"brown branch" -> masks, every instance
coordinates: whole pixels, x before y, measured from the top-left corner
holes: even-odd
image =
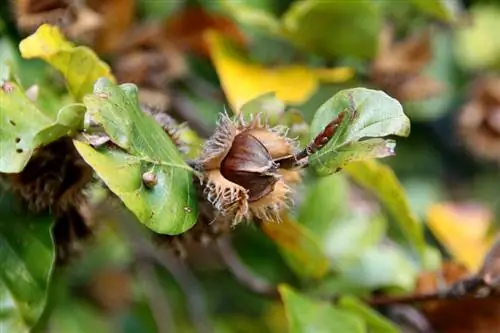
[[[321,149],[328,143],[335,134],[345,117],[347,112],[342,110],[329,124],[327,124],[324,128],[305,148],[292,156],[287,157],[273,161],[278,164],[279,164],[280,168],[285,169],[302,168],[307,167],[308,163],[307,158]]]
[[[432,301],[444,301],[462,299],[473,299],[495,297],[500,297],[500,295],[493,289],[497,286],[494,284],[488,284],[484,279],[477,276],[472,276],[472,277],[461,280],[453,284],[448,288],[441,291],[437,291],[432,293],[397,296],[378,296],[366,301],[367,304],[374,306],[380,306],[398,304],[418,303]]]
[[[220,237],[216,242],[220,255],[229,270],[241,284],[254,293],[268,297],[278,298],[279,294],[277,288],[253,273],[247,267],[240,259],[228,237]]]

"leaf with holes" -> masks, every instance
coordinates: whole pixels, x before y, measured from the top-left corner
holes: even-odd
[[[0,172],[5,173],[17,173],[23,170],[37,147],[54,141],[82,127],[85,108],[81,105],[77,104],[69,105],[59,110],[55,119],[50,115],[38,108],[25,94],[21,87],[14,82],[9,81],[5,81],[1,84],[0,91],[0,151],[2,152],[0,156]]]
[[[84,102],[87,107],[87,116],[92,122],[101,126],[114,144],[95,149],[85,142],[75,141],[75,145],[80,154],[106,184],[138,218],[141,222],[154,231],[163,234],[179,234],[193,226],[197,217],[196,197],[192,177],[192,170],[185,162],[177,149],[168,136],[155,120],[141,111],[138,104],[137,87],[132,84],[115,85],[105,77],[96,82],[93,94],[85,97]],[[147,187],[142,178],[146,172],[152,172],[156,180]]]
[[[113,76],[108,65],[99,59],[97,55],[88,47],[74,45],[65,38],[58,27],[45,24],[39,27],[36,32],[22,41],[19,46],[22,56],[27,59],[36,58],[41,58],[63,74],[69,91],[77,100],[81,100],[85,94],[91,93],[94,84],[99,77],[106,77],[114,81]]]
[[[366,331],[365,324],[361,318],[347,311],[338,308],[326,301],[316,301],[298,293],[286,285],[279,285],[279,291],[281,296],[286,310],[286,315],[289,325],[289,333],[296,333],[313,332],[317,333],[338,332],[362,333]]]
[[[320,175],[327,175],[335,172],[340,168],[354,161],[390,156],[394,154],[395,141],[382,138],[391,135],[407,137],[410,131],[410,122],[408,117],[404,114],[402,106],[398,101],[381,91],[359,88],[341,90],[321,106],[317,111],[311,125],[311,134],[313,138],[321,132],[325,126],[338,116],[343,111],[344,117],[330,141],[318,152],[310,157],[309,161]]]
[[[47,290],[53,267],[55,256],[54,246],[51,234],[52,220],[49,216],[36,216],[28,214],[20,207],[16,207],[12,197],[0,192],[0,273],[0,299],[1,309],[0,332],[26,332],[37,323],[42,313],[46,302]]]

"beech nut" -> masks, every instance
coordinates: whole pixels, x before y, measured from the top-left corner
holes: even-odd
[[[301,179],[298,171],[282,170],[274,161],[294,154],[296,150],[296,145],[295,141],[286,137],[284,129],[279,127],[270,127],[258,116],[247,121],[242,117],[232,120],[224,113],[220,118],[215,131],[211,138],[207,140],[200,158],[196,163],[200,172],[204,196],[213,206],[216,212],[233,220],[234,225],[245,219],[256,218],[267,221],[280,221],[280,212],[290,204],[292,191],[291,187]]]

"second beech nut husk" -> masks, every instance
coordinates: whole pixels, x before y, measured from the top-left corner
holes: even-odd
[[[472,83],[470,90],[470,96],[468,100],[461,109],[458,119],[458,127],[460,135],[466,147],[475,155],[481,158],[493,161],[500,162],[500,76],[486,76],[479,78]]]
[[[215,131],[211,138],[206,142],[200,158],[196,162],[196,167],[200,173],[204,197],[213,207],[217,216],[232,220],[233,225],[238,223],[245,219],[250,220],[256,218],[265,221],[279,221],[281,212],[291,203],[292,186],[300,181],[300,175],[298,170],[290,170],[280,169],[274,160],[292,156],[297,150],[296,142],[286,136],[286,127],[269,127],[260,114],[246,121],[241,115],[232,121],[227,114],[222,114]]]

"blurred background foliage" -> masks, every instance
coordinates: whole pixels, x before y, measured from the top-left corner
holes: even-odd
[[[52,268],[49,216],[32,218],[13,213],[12,195],[4,191],[0,197],[2,242],[20,237],[34,243],[16,222],[21,219],[37,225],[29,231],[41,248],[13,247],[22,253],[29,250],[23,267],[38,277],[37,288],[18,286],[20,295],[27,290],[38,307],[18,306],[16,315],[0,316],[3,326],[22,332],[36,323],[34,332],[169,332],[172,319],[178,332],[428,332],[431,326],[438,332],[494,332],[498,327],[500,304],[497,300],[469,300],[412,307],[400,305],[372,309],[359,300],[382,294],[416,294],[434,291],[478,270],[498,231],[500,138],[500,54],[500,5],[497,1],[405,0],[220,0],[81,0],[13,0],[0,6],[0,62],[8,61],[23,87],[38,86],[38,106],[44,110],[57,110],[71,101],[60,78],[44,61],[21,58],[17,44],[44,23],[57,24],[70,40],[90,47],[109,64],[117,81],[137,84],[141,102],[168,113],[194,130],[181,132],[191,158],[197,155],[201,141],[211,134],[224,105],[235,113],[250,99],[272,91],[288,108],[269,108],[270,121],[290,127],[291,133],[308,143],[310,122],[321,104],[341,89],[357,87],[380,89],[399,100],[413,123],[410,137],[398,140],[397,155],[377,163],[353,164],[340,173],[321,178],[309,171],[298,189],[295,208],[281,224],[288,232],[276,231],[277,226],[241,225],[231,234],[236,253],[254,274],[279,287],[283,302],[248,291],[229,270],[213,248],[190,248],[189,270],[177,263],[152,260],[149,252],[129,239],[141,231],[121,231],[118,220],[137,225],[134,217],[102,206],[91,222],[99,227],[92,240],[72,245],[83,248],[79,257],[64,265]],[[3,275],[0,297],[11,291],[8,255],[0,249]],[[91,195],[98,202],[104,194],[97,188]],[[50,269],[54,271],[49,287],[45,286]],[[341,295],[334,305],[325,302]],[[45,309],[39,319],[49,288]]]

